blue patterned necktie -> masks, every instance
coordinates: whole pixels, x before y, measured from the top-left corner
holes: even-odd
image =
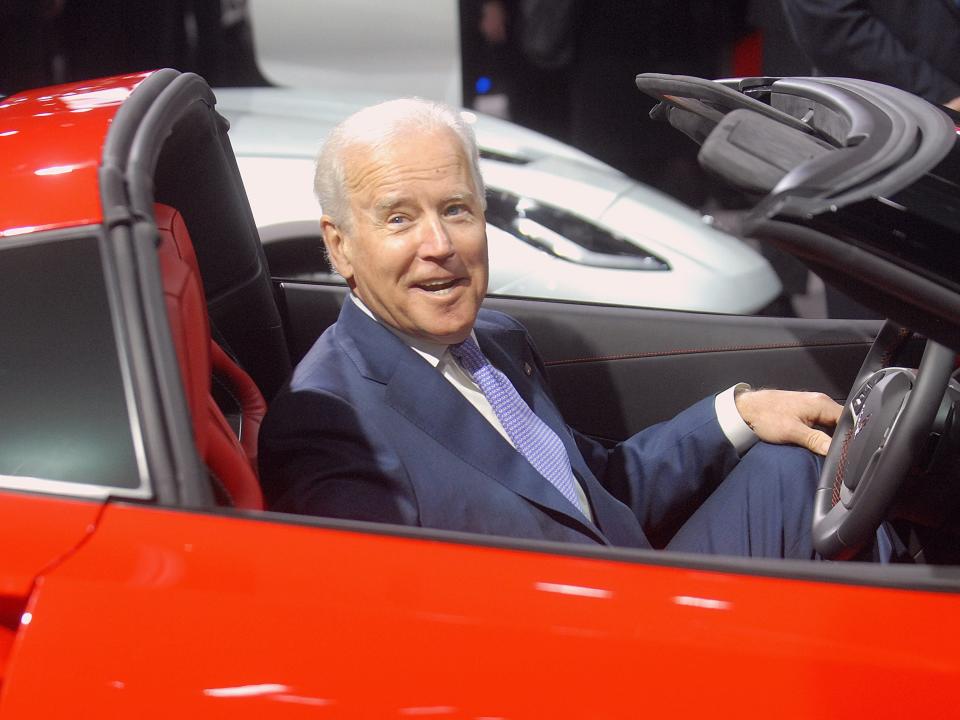
[[[568,455],[560,439],[529,407],[506,376],[492,365],[482,352],[471,336],[464,341],[449,347],[451,354],[470,375],[484,394],[517,450],[526,458],[535,469],[555,486],[573,506],[582,512]]]

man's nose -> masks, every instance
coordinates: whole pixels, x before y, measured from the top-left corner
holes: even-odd
[[[431,217],[424,226],[418,254],[422,257],[439,257],[444,258],[453,254],[454,250],[447,228],[440,217]]]

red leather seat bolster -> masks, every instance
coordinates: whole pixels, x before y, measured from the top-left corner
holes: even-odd
[[[155,203],[155,215],[160,238],[158,254],[170,327],[179,363],[183,387],[191,415],[194,437],[198,453],[238,508],[263,509],[263,499],[256,473],[256,448],[258,429],[267,407],[255,384],[211,339],[206,302],[194,248],[182,216],[170,206]],[[242,408],[246,450],[241,445],[211,395],[212,354],[217,358],[218,369],[230,382]]]
[[[169,324],[181,372],[181,378],[192,421],[194,440],[201,458],[206,450],[207,443],[206,420],[206,404],[210,389],[194,379],[209,375],[210,362],[205,300],[191,268],[177,256],[166,235],[162,235],[163,244],[160,249],[159,260],[164,280],[164,291]]]
[[[260,426],[266,413],[267,405],[259,389],[250,376],[230,358],[218,344],[211,340],[210,351],[214,372],[224,378],[229,390],[235,398],[242,411],[242,419],[240,437],[240,443],[249,460],[254,472],[258,471],[257,451]]]
[[[228,423],[212,398],[208,396],[209,442],[206,460],[208,466],[230,496],[235,507],[247,509],[264,509],[264,503],[262,493],[244,452]]]
[[[198,281],[201,276],[195,250],[184,220],[181,214],[172,207],[156,202],[154,206],[156,224],[162,235],[172,240],[176,247],[178,256],[195,271]]]

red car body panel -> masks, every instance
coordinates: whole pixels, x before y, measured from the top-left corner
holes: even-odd
[[[843,716],[876,718],[951,714],[960,684],[960,594],[917,591],[828,582],[671,567],[652,554],[619,559],[493,547],[480,544],[404,537],[361,525],[356,530],[269,514],[186,511],[129,503],[80,500],[2,490],[0,496],[0,713],[4,718],[105,717],[262,717],[631,718],[641,715],[771,717]],[[0,235],[18,243],[37,230],[98,224],[103,218],[97,172],[106,133],[121,101],[147,76],[140,74],[28,93],[0,102]]]
[[[0,495],[0,555],[3,559],[0,574],[0,690],[2,687],[8,658],[13,649],[15,633],[23,618],[23,613],[39,578],[75,549],[93,532],[102,503],[6,492]]]
[[[0,237],[51,229],[100,222],[102,213],[97,176],[105,134],[117,109],[147,74],[140,74],[75,83],[23,93],[0,101],[0,155],[5,159],[0,165],[0,196],[17,200],[0,204]]]
[[[3,491],[0,502],[0,554],[3,571],[0,575],[0,600],[28,597],[36,577],[80,544],[83,539],[94,530],[96,519],[102,508],[101,502],[41,496]]]
[[[31,604],[32,622],[23,628],[1,706],[5,717],[62,717],[87,707],[106,717],[391,717],[422,716],[458,718],[635,717],[640,713],[715,716],[719,708],[739,708],[742,716],[807,718],[816,716],[887,717],[896,708],[934,717],[953,705],[960,669],[960,596],[792,581],[358,533],[277,522],[278,517],[252,520],[111,504],[90,542],[44,577]]]

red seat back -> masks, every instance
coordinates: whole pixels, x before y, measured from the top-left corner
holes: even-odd
[[[252,380],[211,338],[205,298],[195,252],[182,216],[173,208],[157,203],[155,207],[155,218],[160,237],[158,252],[170,325],[192,422],[195,442],[199,454],[234,506],[252,509],[263,509],[263,499],[256,472],[257,433],[267,405]],[[225,379],[242,410],[241,439],[236,436],[211,395],[211,372],[216,366],[219,377]]]

